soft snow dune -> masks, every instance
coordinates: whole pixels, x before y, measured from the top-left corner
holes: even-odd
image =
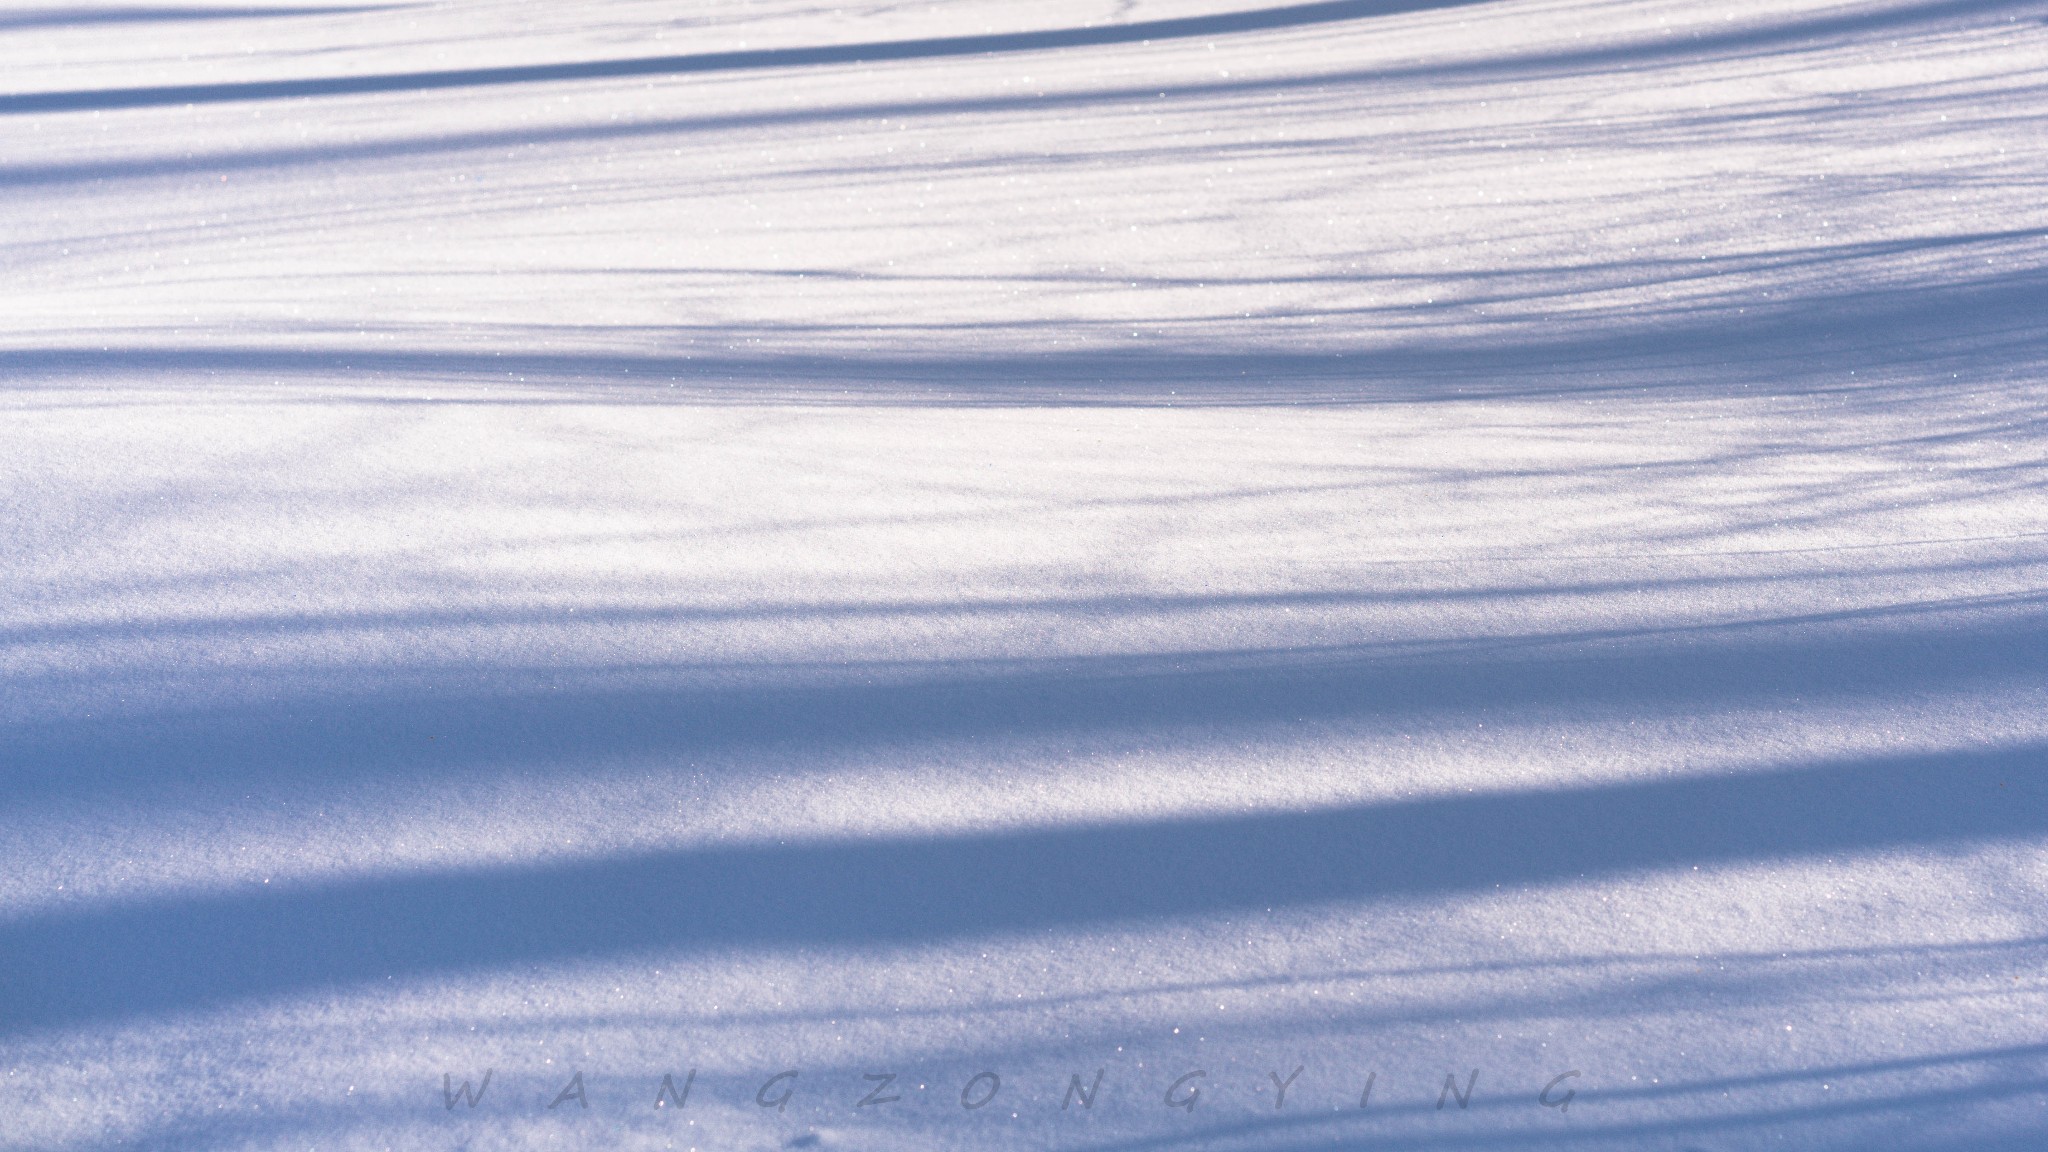
[[[2048,438],[2048,12],[2038,4],[1130,0],[860,5],[397,2],[40,6],[0,12],[0,526],[0,1148],[2033,1148],[2048,1137]]]

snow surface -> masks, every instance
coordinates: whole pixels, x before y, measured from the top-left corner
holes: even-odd
[[[2033,1149],[2048,1143],[2048,10],[2039,0],[1490,0],[979,0],[828,7],[797,0],[269,0],[261,5],[11,4],[0,13],[0,1070],[0,1148],[85,1149]]]

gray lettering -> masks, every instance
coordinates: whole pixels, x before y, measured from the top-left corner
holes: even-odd
[[[465,1101],[470,1108],[474,1108],[480,1101],[490,1082],[493,1070],[487,1069],[479,1085],[472,1091],[471,1083],[466,1078],[458,1088],[454,1088],[451,1074],[444,1073],[444,1099],[447,1109],[452,1111],[458,1100]]]
[[[779,1073],[767,1080],[757,1092],[756,1100],[758,1105],[765,1108],[774,1108],[779,1112],[784,1111],[793,1093],[793,1083],[785,1087],[781,1095],[773,1100],[768,1098],[768,1093],[776,1084],[786,1081],[792,1081],[800,1074],[796,1069]]]
[[[665,1074],[661,1083],[654,1106],[659,1108],[664,1106],[664,1100],[674,1099],[674,1106],[680,1109],[685,1106],[697,1071],[693,1068],[687,1073],[685,1082],[679,1093],[675,1087],[671,1074]]]
[[[1455,1096],[1462,1111],[1468,1106],[1478,1074],[1478,1069],[1473,1069],[1463,1092],[1458,1091],[1454,1074],[1447,1074],[1437,1104],[1438,1111],[1443,1108],[1448,1098]]]
[[[1579,1077],[1581,1072],[1574,1070],[1559,1075],[1549,1082],[1539,1094],[1539,1103],[1546,1107],[1554,1107],[1565,1113],[1576,1094],[1575,1089],[1568,1089],[1562,1098],[1557,1100],[1550,1099],[1551,1091],[1567,1079]]]
[[[587,1109],[588,1105],[585,1093],[582,1073],[577,1069],[568,1085],[557,1094],[547,1107],[551,1110],[572,1098],[583,1108]]]
[[[1179,1107],[1191,1113],[1201,1093],[1199,1087],[1190,1087],[1185,1097],[1181,1099],[1175,1099],[1175,1092],[1191,1081],[1206,1076],[1206,1071],[1198,1069],[1179,1078],[1170,1085],[1165,1095],[1165,1103],[1170,1107]]]
[[[886,1073],[866,1074],[862,1078],[878,1084],[866,1097],[857,1102],[856,1107],[875,1105],[899,1101],[901,1098],[900,1094],[893,1094],[885,1097],[880,1094],[896,1079],[896,1074]]]
[[[1078,1074],[1073,1074],[1062,1104],[1062,1110],[1067,1110],[1077,1095],[1086,1110],[1092,1110],[1093,1102],[1099,1090],[1105,1073],[1105,1069],[1098,1069],[1092,1085],[1084,1089]]]
[[[1269,1077],[1273,1082],[1276,1088],[1275,1111],[1280,1110],[1284,1105],[1284,1101],[1287,1090],[1304,1070],[1305,1065],[1298,1065],[1288,1077],[1283,1082],[1276,1072],[1269,1072]]]
[[[968,1081],[961,1094],[961,1105],[968,1110],[977,1110],[993,1100],[1000,1088],[1000,1077],[991,1071],[983,1071]],[[989,1083],[987,1094],[977,1101],[969,1101],[976,1085],[985,1080]]]

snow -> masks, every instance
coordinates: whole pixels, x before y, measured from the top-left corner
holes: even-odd
[[[0,1149],[330,1149],[2033,1148],[2048,1143],[2048,422],[2048,209],[2048,14],[2037,3],[1096,0],[916,4],[407,2],[47,6],[0,11],[0,493]]]

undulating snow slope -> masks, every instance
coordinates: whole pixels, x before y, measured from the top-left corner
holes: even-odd
[[[8,4],[0,22],[0,1149],[366,1149],[2035,1149],[2048,1144],[2048,10],[2040,0],[1333,0],[977,0],[822,7],[804,0]]]

